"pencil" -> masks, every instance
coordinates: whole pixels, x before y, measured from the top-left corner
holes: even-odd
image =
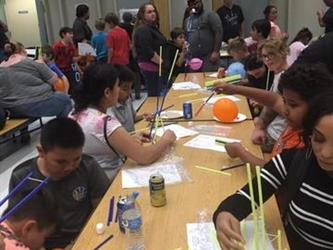
[[[240,167],[245,165],[245,163],[241,163],[237,164],[227,167],[222,168],[221,171],[225,171],[236,168]]]
[[[110,235],[110,236],[106,238],[106,239],[93,249],[94,250],[98,250],[99,249],[110,240],[113,238],[113,235]]]
[[[215,92],[212,92],[212,93],[206,100],[199,108],[195,114],[194,116],[197,117],[195,116],[199,116],[198,115],[206,104],[207,104],[210,99],[214,96]]]

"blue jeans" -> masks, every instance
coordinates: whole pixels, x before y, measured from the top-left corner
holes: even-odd
[[[26,104],[18,106],[11,108],[7,108],[10,112],[10,116],[15,118],[24,117],[22,118],[31,117],[55,116],[60,117],[67,117],[69,113],[72,109],[72,104],[71,100],[67,95],[60,93],[55,92],[48,98],[42,101],[31,103]]]
[[[167,84],[166,77],[162,76],[160,79],[158,72],[154,72],[146,71],[143,70],[141,71],[145,81],[145,84],[147,88],[148,96],[162,96],[166,93],[167,89]]]

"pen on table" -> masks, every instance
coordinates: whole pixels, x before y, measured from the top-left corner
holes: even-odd
[[[110,236],[106,238],[106,239],[93,249],[94,250],[98,250],[99,249],[110,240],[113,238],[113,235],[110,235]]]
[[[240,164],[230,165],[232,166],[222,168],[221,171],[224,171],[236,168],[240,167],[245,165],[245,163],[238,163]]]
[[[212,92],[212,93],[206,100],[199,108],[196,112],[194,116],[197,117],[195,116],[199,116],[198,115],[206,104],[207,104],[210,99],[214,96],[215,92]]]

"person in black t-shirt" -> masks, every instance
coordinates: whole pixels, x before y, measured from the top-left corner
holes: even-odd
[[[317,12],[318,20],[319,24],[321,27],[325,27],[325,33],[327,33],[333,31],[333,0],[323,0],[323,2],[330,8],[324,13],[322,10]]]
[[[38,156],[22,163],[13,170],[10,181],[9,188],[11,190],[32,171],[32,180],[25,185],[24,189],[32,189],[40,183],[34,180],[44,180],[47,176],[49,179],[43,190],[53,197],[59,208],[57,215],[57,226],[55,232],[45,240],[45,249],[63,248],[70,244],[78,235],[85,224],[90,215],[97,206],[109,186],[109,180],[104,172],[98,164],[92,157],[82,154],[82,150],[84,143],[84,135],[81,128],[75,121],[68,118],[58,118],[52,120],[45,125],[41,132],[40,145],[37,146]]]
[[[228,42],[229,39],[234,38],[238,36],[243,36],[243,26],[244,18],[242,10],[240,6],[233,4],[233,0],[224,0],[224,5],[220,7],[217,11],[217,13],[219,16],[221,20],[223,28],[223,35],[222,37],[224,42]]]

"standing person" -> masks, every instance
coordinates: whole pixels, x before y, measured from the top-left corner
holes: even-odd
[[[5,59],[4,50],[4,46],[8,41],[9,43],[9,40],[5,33],[8,31],[8,27],[7,26],[4,22],[0,20],[0,63]]]
[[[86,4],[81,4],[77,6],[76,11],[76,20],[75,18],[73,25],[74,43],[76,46],[78,42],[90,42],[92,37],[92,32],[87,22],[89,18],[90,13],[89,12],[89,8]]]
[[[234,38],[238,36],[241,37],[243,36],[244,26],[244,18],[242,10],[240,6],[233,3],[233,0],[223,0],[223,5],[217,10],[217,14],[218,14],[221,20],[223,29],[223,35],[222,37],[224,42],[228,43],[228,39]]]
[[[329,8],[325,13],[321,10],[317,12],[318,20],[320,27],[325,27],[325,33],[327,33],[333,31],[333,0],[323,0],[323,1]]]
[[[95,27],[97,31],[93,36],[92,39],[92,45],[95,50],[96,50],[97,60],[98,61],[100,61],[107,62],[108,52],[106,44],[107,34],[105,31],[105,22],[103,18],[100,18],[95,21]]]
[[[266,19],[270,22],[271,26],[271,31],[269,37],[271,39],[283,39],[288,38],[288,35],[282,32],[278,24],[277,23],[278,14],[278,10],[276,6],[274,5],[268,5],[263,11],[265,18]]]
[[[132,40],[133,28],[134,28],[133,19],[133,15],[129,12],[124,12],[122,18],[123,20],[124,21],[120,23],[119,26],[120,27],[127,31],[128,35],[130,39],[131,40]]]
[[[220,19],[216,13],[204,10],[202,0],[188,0],[188,4],[191,11],[191,15],[185,20],[185,24],[184,28],[187,35],[187,39],[189,43],[189,47],[190,53],[192,58],[200,58],[203,62],[202,71],[217,71],[219,66],[220,58],[220,50],[222,39],[222,25]]]
[[[257,54],[258,45],[262,42],[268,39],[269,35],[271,31],[271,27],[270,22],[266,19],[258,19],[260,20],[255,20],[252,24],[250,34],[251,36],[245,39],[248,49],[251,54]]]
[[[138,12],[136,22],[134,28],[133,40],[134,46],[134,51],[137,58],[138,64],[142,73],[144,77],[148,92],[148,96],[160,96],[162,89],[166,84],[164,80],[159,78],[159,66],[160,60],[163,64],[163,60],[159,56],[160,47],[164,48],[167,43],[167,40],[164,36],[159,30],[159,15],[157,10],[155,6],[151,3],[146,3],[141,5]]]
[[[107,37],[108,56],[107,63],[114,65],[125,66],[129,65],[130,39],[126,31],[119,27],[119,19],[116,14],[112,13],[108,13],[105,17],[105,21],[109,29]]]

